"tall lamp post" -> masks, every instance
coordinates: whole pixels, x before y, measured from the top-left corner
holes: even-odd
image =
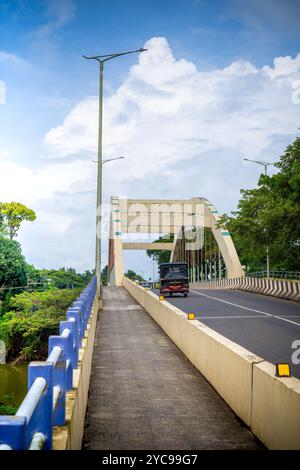
[[[152,273],[153,277],[152,278],[152,283],[154,289],[154,274],[155,262],[151,261],[145,261],[148,263],[152,264]]]
[[[265,176],[268,176],[268,167],[274,165],[273,163],[269,162],[258,161],[246,158],[244,158],[244,160],[258,164],[264,167],[264,170]],[[270,263],[269,250],[269,246],[268,233],[267,235],[266,254],[267,273],[267,278],[271,277],[270,276]]]
[[[96,246],[95,269],[97,280],[97,289],[98,295],[100,298],[101,290],[101,239],[102,201],[102,164],[103,166],[102,157],[102,139],[103,117],[103,76],[104,62],[121,56],[145,51],[147,49],[140,48],[138,50],[94,56],[82,56],[86,59],[91,60],[95,60],[99,63],[100,67],[99,94],[99,116],[98,139],[98,154],[97,191],[97,199],[96,222]]]

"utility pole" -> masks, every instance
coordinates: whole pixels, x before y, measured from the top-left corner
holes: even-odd
[[[102,168],[103,164],[102,157],[102,150],[103,144],[102,140],[103,134],[103,76],[104,62],[124,55],[146,51],[146,49],[141,48],[137,50],[125,52],[94,56],[82,56],[86,59],[91,60],[96,60],[100,66],[99,89],[99,114],[98,137],[98,156],[97,187],[97,196],[96,219],[96,240],[95,269],[97,280],[97,289],[98,297],[101,298],[101,238],[102,208]]]

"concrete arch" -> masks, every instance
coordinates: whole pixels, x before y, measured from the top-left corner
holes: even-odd
[[[135,199],[112,197],[111,201],[108,268],[110,285],[121,286],[124,273],[123,250],[133,249],[137,250],[154,248],[153,241],[138,241],[141,235],[174,233],[174,243],[155,243],[155,250],[170,250],[170,259],[174,261],[181,261],[178,252],[178,246],[183,229],[193,237],[195,241],[191,241],[188,250],[194,250],[201,249],[201,230],[205,228],[211,231],[224,261],[228,278],[243,277],[244,273],[230,234],[225,227],[218,227],[220,216],[214,205],[206,199],[197,197],[186,200]]]

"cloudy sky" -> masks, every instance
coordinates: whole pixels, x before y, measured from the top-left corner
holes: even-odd
[[[80,270],[92,268],[94,260],[96,165],[92,163],[97,151],[97,111],[98,71],[96,63],[82,59],[81,55],[103,54],[146,47],[148,51],[139,55],[126,56],[107,63],[105,69],[104,132],[104,156],[108,158],[124,155],[126,159],[104,165],[104,199],[107,203],[111,195],[125,195],[129,197],[189,198],[195,196],[206,197],[216,205],[220,212],[229,212],[237,206],[240,188],[255,187],[261,169],[255,165],[243,163],[243,156],[275,162],[300,131],[300,3],[296,0],[214,0],[1,0],[0,9],[0,201],[22,201],[37,212],[37,222],[24,225],[18,237],[27,260],[39,267],[72,266]],[[147,276],[152,276],[152,268],[143,254],[130,252],[126,257],[126,267],[143,270]],[[103,243],[103,263],[107,258],[107,245]]]

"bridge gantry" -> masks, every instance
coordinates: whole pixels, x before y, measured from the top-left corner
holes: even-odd
[[[150,249],[170,251],[170,261],[186,261],[189,266],[189,276],[191,281],[214,280],[225,278],[231,279],[245,276],[229,231],[220,222],[220,216],[214,205],[204,198],[196,197],[184,200],[180,199],[169,200],[157,199],[134,199],[120,198],[113,196],[111,200],[109,244],[109,260],[108,264],[110,285],[121,286],[124,272],[123,250],[146,250]],[[163,243],[153,243],[154,235],[166,238]]]

